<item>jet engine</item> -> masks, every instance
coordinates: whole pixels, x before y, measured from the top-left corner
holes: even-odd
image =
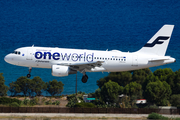
[[[70,67],[68,66],[54,65],[52,67],[52,75],[55,76],[59,77],[68,76],[70,74],[75,74],[78,72],[75,70],[70,69]]]

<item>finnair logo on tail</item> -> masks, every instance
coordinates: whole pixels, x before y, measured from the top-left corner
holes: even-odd
[[[152,47],[157,44],[161,44],[165,42],[163,41],[159,41],[162,40],[168,40],[169,38],[170,37],[160,36],[156,38],[152,43],[148,43],[143,46],[146,47]]]

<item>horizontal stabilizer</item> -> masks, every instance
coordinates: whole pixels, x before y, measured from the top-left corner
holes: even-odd
[[[171,57],[169,56],[164,56],[166,57],[161,57],[149,59],[148,61],[151,62],[162,61],[171,59]]]

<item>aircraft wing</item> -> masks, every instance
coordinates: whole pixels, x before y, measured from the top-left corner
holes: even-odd
[[[59,65],[70,66],[70,68],[75,70],[82,71],[86,69],[89,70],[91,70],[91,68],[99,67],[103,64],[101,63],[104,63],[104,61],[95,61],[97,62],[92,62],[78,63],[61,63],[56,65]]]

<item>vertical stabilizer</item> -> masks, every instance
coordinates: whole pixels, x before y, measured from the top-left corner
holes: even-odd
[[[175,25],[164,25],[149,41],[138,51],[137,52],[148,54],[158,55],[160,56],[164,56],[166,52],[171,36],[174,26]]]

